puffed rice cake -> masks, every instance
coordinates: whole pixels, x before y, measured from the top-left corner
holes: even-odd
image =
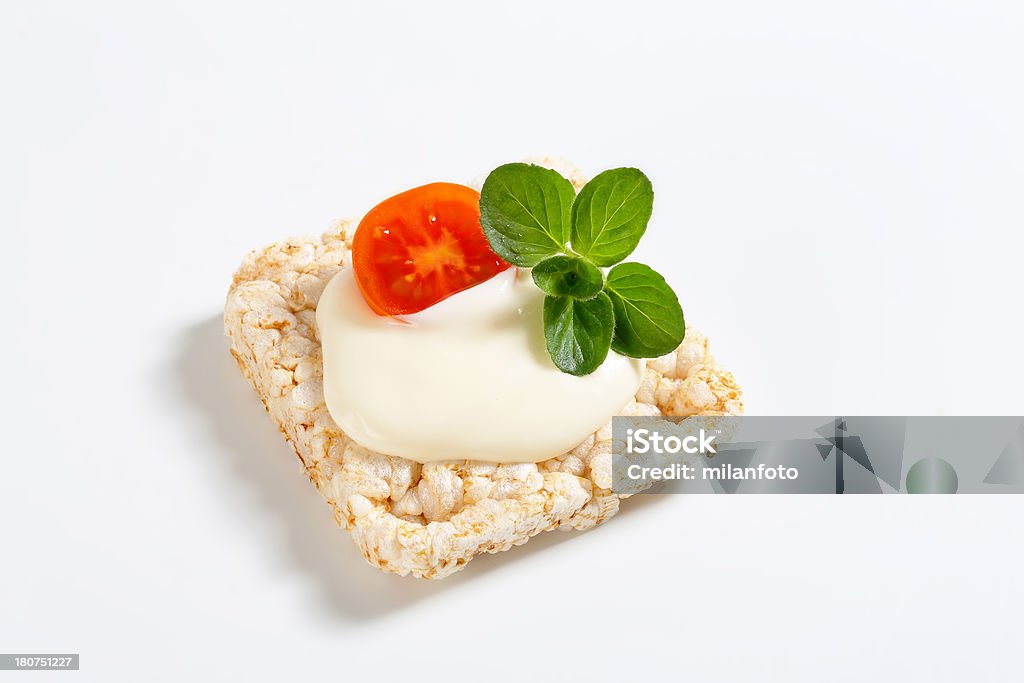
[[[314,315],[318,299],[331,277],[350,262],[351,241],[358,221],[342,221],[318,238],[292,239],[249,253],[234,276],[225,307],[225,330],[231,341],[230,352],[297,456],[307,475],[369,563],[385,571],[431,579],[443,578],[457,571],[480,552],[496,553],[522,544],[543,530],[587,530],[617,513],[622,497],[611,492],[611,422],[566,454],[534,465],[462,461],[421,464],[367,450],[348,438],[336,425],[325,406],[322,387],[322,356]],[[706,337],[691,328],[677,351],[647,362],[646,374],[635,398],[622,408],[621,415],[734,415],[743,413],[741,390],[731,374],[715,364]],[[579,171],[561,160],[541,159],[532,161],[560,170],[579,190],[586,181]]]

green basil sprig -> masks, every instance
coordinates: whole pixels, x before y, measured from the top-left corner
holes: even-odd
[[[653,190],[649,179],[636,168],[616,168],[599,173],[576,194],[571,183],[556,171],[524,163],[513,163],[498,167],[487,177],[480,194],[481,224],[490,245],[497,254],[516,266],[532,268],[533,280],[545,294],[543,315],[546,346],[553,363],[564,372],[577,376],[588,375],[602,365],[610,349],[628,357],[649,358],[665,355],[679,346],[685,334],[685,321],[678,299],[663,277],[643,263],[619,263],[633,251],[646,230],[653,208]],[[611,267],[606,274],[600,269]]]

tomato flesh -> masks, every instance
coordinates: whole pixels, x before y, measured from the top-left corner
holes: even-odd
[[[366,301],[380,315],[401,315],[420,311],[452,295],[489,279],[511,266],[492,251],[480,225],[479,194],[471,188],[453,183],[434,183],[412,189],[394,196],[375,206],[361,221],[354,236],[352,251],[354,274]]]

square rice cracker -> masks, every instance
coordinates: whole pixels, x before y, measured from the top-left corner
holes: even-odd
[[[622,497],[611,492],[611,421],[568,453],[540,463],[499,464],[468,460],[424,464],[373,452],[352,441],[336,425],[323,402],[322,355],[314,314],[319,297],[330,278],[350,262],[351,241],[357,222],[345,220],[318,238],[289,239],[249,253],[232,281],[225,308],[225,330],[231,341],[230,351],[303,466],[305,472],[368,562],[387,572],[433,579],[451,575],[480,552],[496,553],[524,543],[543,530],[586,530],[617,513]],[[741,390],[731,374],[715,364],[706,337],[691,328],[677,351],[648,361],[642,386],[619,415],[735,415],[743,413]],[[579,172],[561,162],[541,161],[557,168],[579,188],[585,181]]]

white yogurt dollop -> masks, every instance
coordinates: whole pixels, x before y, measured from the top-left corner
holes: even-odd
[[[421,462],[467,459],[502,462],[535,462],[563,454],[602,426],[633,397],[641,382],[644,362],[611,352],[603,365],[591,375],[576,377],[558,371],[547,354],[543,334],[542,315],[543,295],[527,273],[512,268],[483,283],[452,296],[423,311],[397,319],[377,315],[368,307],[349,268],[345,268],[332,279],[321,296],[316,315],[323,352],[324,391],[327,407],[339,427],[356,442],[372,450]]]

